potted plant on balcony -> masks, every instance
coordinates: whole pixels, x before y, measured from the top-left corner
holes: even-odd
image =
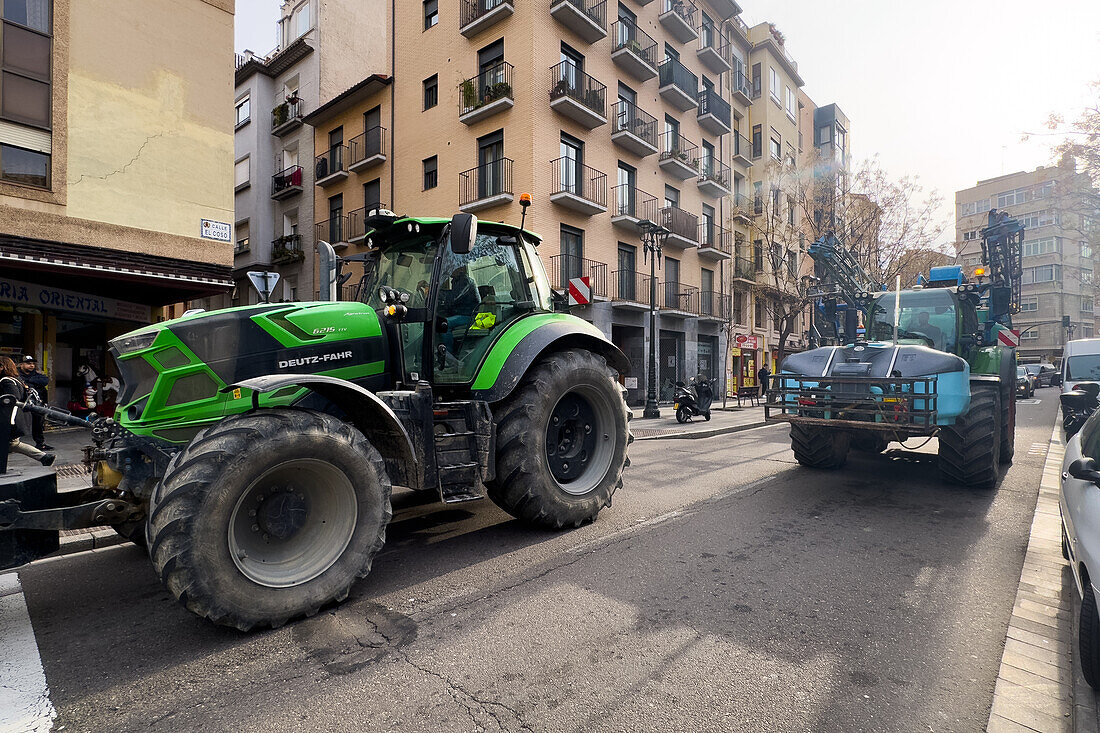
[[[600,90],[594,89],[587,90],[585,97],[585,105],[591,109],[596,110],[602,110],[603,106],[603,98]]]
[[[563,78],[558,80],[551,90],[550,95],[552,99],[557,99],[566,95],[569,90],[569,84],[567,79]]]
[[[463,109],[468,112],[481,106],[478,99],[477,89],[472,79],[466,79],[461,82],[460,87],[460,91],[462,95],[463,103]]]
[[[491,84],[486,88],[485,97],[485,102],[488,103],[504,98],[511,97],[512,93],[511,85],[503,81]]]
[[[289,106],[287,102],[283,102],[275,107],[273,110],[273,116],[274,126],[278,127],[284,124],[288,118]]]

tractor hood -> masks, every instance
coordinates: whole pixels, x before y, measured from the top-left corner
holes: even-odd
[[[922,345],[910,344],[895,345],[891,342],[873,342],[841,346],[823,347],[788,356],[782,363],[781,372],[818,377],[853,377],[860,376],[884,378],[889,377],[916,377],[967,371],[967,362],[960,357]]]

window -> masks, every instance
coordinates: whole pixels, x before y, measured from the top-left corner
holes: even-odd
[[[558,186],[558,190],[583,195],[584,191],[583,180],[583,142],[563,132],[560,136],[560,166]]]
[[[796,104],[796,98],[790,86],[785,86],[786,115],[793,121],[797,119]]]
[[[616,209],[615,215],[636,216],[636,169],[620,161],[617,168]]]
[[[755,159],[761,157],[762,153],[762,125],[754,125],[752,129],[752,157]]]
[[[423,189],[426,190],[434,188],[438,185],[437,173],[437,156],[432,156],[423,160]]]
[[[438,24],[438,0],[425,0],[423,4],[424,8],[424,29],[426,30]]]
[[[246,95],[246,96],[237,102],[235,106],[236,114],[235,126],[241,126],[250,120],[250,97]]]
[[[1080,279],[1083,284],[1092,284],[1093,280],[1093,269],[1082,268],[1080,272]]]
[[[972,241],[977,239],[978,231],[976,230],[971,230],[963,233],[963,241]]]
[[[328,221],[329,227],[329,242],[331,243],[344,241],[343,228],[343,199],[342,194],[338,194],[329,198],[329,217]]]
[[[500,194],[511,181],[505,181],[504,145],[503,140],[504,134],[502,129],[478,138],[478,160],[479,164],[478,187],[478,198],[485,198]]]
[[[381,207],[380,179],[376,178],[368,182],[363,185],[364,197],[364,207],[368,212],[374,209]]]
[[[1061,242],[1059,237],[1047,237],[1029,241],[1025,240],[1022,244],[1021,248],[1022,256],[1031,256],[1055,253],[1061,251]]]
[[[51,29],[50,8],[50,0],[7,0],[4,4],[3,19],[45,33],[49,33]]]
[[[1090,243],[1084,240],[1079,241],[1080,253],[1080,257],[1083,259],[1091,259],[1093,256],[1093,251]]]
[[[310,30],[310,7],[309,2],[305,2],[295,10],[293,15],[294,21],[294,28],[296,37],[300,37]]]
[[[423,109],[427,110],[434,107],[438,104],[438,75],[433,75],[423,81]]]
[[[1020,337],[1021,340],[1038,340],[1040,337],[1041,326],[1036,326],[1028,330],[1022,331]]]
[[[773,129],[773,135],[770,139],[770,143],[769,148],[771,156],[775,161],[780,161],[782,157],[782,147],[781,140],[775,136],[775,132]]]
[[[3,144],[0,148],[0,179],[9,182],[42,188],[50,188],[50,155],[9,145]]]
[[[250,185],[250,157],[247,155],[235,162],[235,190],[240,190]]]
[[[582,276],[583,244],[583,231],[567,225],[563,224],[560,227],[560,243],[559,272],[555,273],[559,276],[559,286],[566,286],[569,279]]]
[[[1001,209],[1012,206],[1026,203],[1031,200],[1032,191],[1030,189],[1020,188],[998,194],[997,199],[996,208]]]
[[[250,247],[250,227],[248,218],[235,223],[235,253],[241,253],[249,251]]]
[[[1083,335],[1082,333],[1083,338],[1092,338],[1094,335],[1093,330],[1093,326],[1088,324],[1083,324]]]
[[[777,105],[781,105],[781,97],[780,99],[781,88],[778,73],[774,67],[769,67],[770,73],[770,82],[769,91],[772,98],[776,103]]]
[[[2,75],[0,79],[0,117],[6,120],[47,130],[51,128],[51,36],[50,4],[48,0],[14,0],[4,3],[2,38]]]
[[[753,252],[754,250],[754,266],[757,271],[764,271],[764,249],[762,240],[758,239],[754,241]]]
[[[759,215],[763,213],[762,182],[756,181],[754,184],[754,214]]]
[[[1029,268],[1024,268],[1022,272],[1022,283],[1027,284],[1047,282],[1061,281],[1062,278],[1061,265],[1052,264]],[[1084,279],[1084,271],[1082,271],[1082,282]]]
[[[832,127],[827,125],[816,128],[815,135],[815,145],[824,145],[832,143]]]
[[[789,250],[787,253],[787,262],[789,277],[792,280],[797,278],[798,274],[798,263],[797,252],[793,250]]]
[[[1053,194],[1055,182],[1053,181],[1047,181],[1034,189],[1032,199],[1041,199],[1050,198]]]
[[[679,190],[666,184],[664,196],[665,202],[665,206],[668,207],[679,208],[680,194]]]
[[[764,304],[763,299],[758,297],[755,301],[755,324],[756,328],[763,328],[764,324]]]
[[[980,213],[984,213],[990,210],[990,199],[986,198],[975,202],[967,202],[959,205],[959,209],[958,216],[966,216]]]
[[[1021,312],[1038,312],[1038,296],[1029,296],[1021,298],[1020,307]]]
[[[1092,313],[1094,309],[1093,297],[1089,296],[1082,296],[1080,309],[1082,313],[1083,312]]]

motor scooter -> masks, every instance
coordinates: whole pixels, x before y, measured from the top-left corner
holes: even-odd
[[[684,423],[690,421],[691,417],[702,415],[708,422],[711,418],[711,407],[713,400],[713,391],[709,379],[702,375],[692,377],[687,385],[682,382],[677,382],[674,393],[674,408],[677,422]]]

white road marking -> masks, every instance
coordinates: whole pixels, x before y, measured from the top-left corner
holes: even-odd
[[[0,575],[0,637],[3,641],[3,652],[0,656],[0,733],[16,732],[45,733],[51,730],[56,713],[49,696],[49,691],[25,600],[16,572]]]
[[[1047,444],[1041,443],[1033,443],[1028,451],[1028,455],[1042,455],[1046,453],[1047,449]]]

